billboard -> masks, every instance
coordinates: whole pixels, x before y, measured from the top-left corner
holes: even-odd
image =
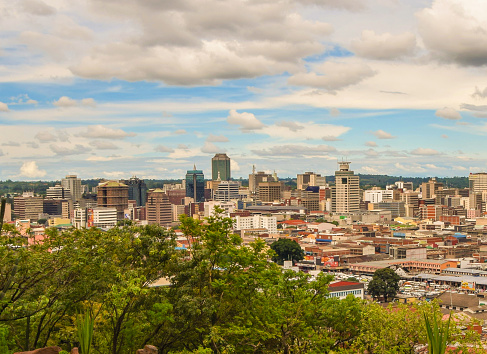
[[[336,267],[338,266],[338,262],[333,258],[335,257],[322,257],[322,265],[326,267],[326,266],[331,267]]]
[[[93,227],[94,225],[94,213],[93,209],[88,208],[86,211],[87,228]]]
[[[475,289],[475,282],[462,281],[461,284],[461,289],[464,290],[469,290],[474,291]]]

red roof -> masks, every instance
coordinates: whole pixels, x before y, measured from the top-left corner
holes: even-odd
[[[359,284],[361,283],[357,282],[341,281],[340,281],[333,283],[329,284],[329,287],[336,287],[345,286]]]

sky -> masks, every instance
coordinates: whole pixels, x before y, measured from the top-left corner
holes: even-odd
[[[337,168],[337,160],[349,160],[355,173],[406,176],[460,176],[487,171],[487,6],[483,0],[258,0],[18,0],[0,2],[0,180],[58,180],[72,173],[83,179],[96,178],[120,179],[135,176],[148,179],[180,179],[195,165],[211,179],[211,159],[215,153],[226,153],[232,160],[232,178],[248,177],[254,164],[258,171],[276,172],[279,177],[293,177],[308,170],[330,176]]]

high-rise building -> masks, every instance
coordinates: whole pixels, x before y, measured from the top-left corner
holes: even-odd
[[[117,220],[124,220],[125,217],[124,212],[128,207],[128,186],[122,183],[115,181],[109,181],[102,183],[98,186],[97,203],[98,207],[112,208],[116,208],[117,212]]]
[[[56,185],[53,187],[49,187],[46,191],[46,198],[51,199],[72,199],[71,196],[71,191],[67,188],[64,187],[60,185]]]
[[[349,169],[350,162],[341,161],[339,164],[339,170],[335,172],[335,185],[332,189],[332,212],[337,213],[345,213],[356,212],[360,210],[360,199],[359,176],[354,175],[354,172]]]
[[[214,198],[212,198],[216,201],[229,201],[233,199],[239,199],[239,189],[240,185],[239,182],[235,181],[222,181],[218,186],[215,192],[214,193]]]
[[[168,197],[165,192],[161,189],[149,190],[147,195],[146,212],[147,213],[146,217],[149,224],[156,224],[162,226],[168,226],[172,221],[172,209],[171,204]]]
[[[297,177],[297,189],[304,190],[309,186],[325,186],[326,184],[326,177],[320,175],[313,172],[306,172],[303,174],[298,174]]]
[[[223,181],[228,181],[231,177],[230,158],[224,153],[217,153],[212,159],[212,180],[217,180],[219,177]]]
[[[77,176],[75,175],[67,175],[66,178],[62,179],[61,182],[61,186],[65,188],[70,190],[71,194],[71,198],[73,201],[77,201],[81,199],[82,197],[83,192],[81,184],[81,179],[77,178]]]
[[[487,190],[487,173],[481,172],[483,173],[470,173],[469,177],[469,181],[470,193],[482,193],[482,191]]]
[[[193,198],[195,203],[204,202],[205,198],[204,199],[205,187],[204,175],[202,170],[197,170],[195,165],[193,170],[188,170],[186,176],[186,196]]]
[[[137,206],[144,206],[146,202],[147,196],[147,187],[144,181],[135,176],[127,180],[121,180],[120,182],[128,186],[129,200],[135,200]]]
[[[273,202],[277,200],[278,202],[281,198],[282,188],[282,184],[283,183],[274,181],[272,182],[263,182],[259,183],[258,188],[258,193],[259,199],[263,202]]]
[[[434,199],[436,196],[438,191],[444,190],[443,189],[443,183],[438,182],[435,178],[431,178],[429,181],[421,184],[422,199]]]
[[[257,192],[257,191],[259,183],[264,182],[269,182],[274,181],[273,175],[272,174],[268,174],[262,171],[260,171],[256,173],[255,166],[253,166],[253,169],[252,174],[249,175],[249,189],[252,194],[258,193]]]
[[[22,196],[14,197],[14,212],[17,219],[24,220],[28,219],[32,221],[35,221],[39,219],[39,214],[43,214],[43,198],[34,196],[30,193]]]

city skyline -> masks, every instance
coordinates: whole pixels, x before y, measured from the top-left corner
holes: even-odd
[[[291,177],[308,170],[332,176],[340,159],[351,160],[356,174],[383,174],[414,177],[439,176],[463,176],[487,170],[487,152],[482,149],[487,129],[487,24],[486,5],[480,0],[397,1],[393,0],[285,0],[270,2],[236,1],[229,2],[188,0],[177,2],[88,1],[84,2],[25,0],[0,4],[0,160],[0,180],[57,180],[70,173],[83,179],[96,178],[119,179],[136,175],[142,179],[182,179],[194,163],[207,177],[211,176],[211,158],[218,152],[230,156],[232,178],[247,178],[255,164],[258,171],[274,172],[280,177]]]

